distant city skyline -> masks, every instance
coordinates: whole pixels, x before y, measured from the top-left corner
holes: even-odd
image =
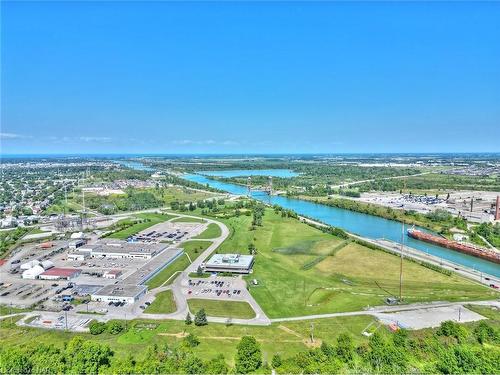
[[[162,154],[373,153],[500,152],[500,3],[445,2],[397,3],[281,3],[78,2],[1,2],[1,154]]]

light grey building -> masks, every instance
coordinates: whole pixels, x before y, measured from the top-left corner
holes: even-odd
[[[231,254],[214,254],[206,263],[202,264],[202,268],[207,272],[225,272],[247,274],[251,272],[254,261],[254,256],[249,255]]]

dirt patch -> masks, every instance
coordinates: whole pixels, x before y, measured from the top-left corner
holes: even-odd
[[[303,339],[303,341],[301,342],[305,343],[303,344],[309,348],[318,348],[321,346],[322,342],[322,340],[320,339],[315,339],[314,342],[311,342],[310,338],[306,338],[308,339]]]
[[[297,337],[302,338],[304,338],[300,334],[285,326],[281,325],[279,325],[278,328]]]

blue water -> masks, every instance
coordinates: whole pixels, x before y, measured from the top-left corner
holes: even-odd
[[[289,178],[298,176],[298,174],[290,170],[286,169],[261,169],[259,170],[232,170],[210,171],[202,171],[197,173],[209,176],[223,177],[232,178],[230,177],[253,176],[271,176],[276,177]]]
[[[252,191],[251,195],[255,199],[266,203],[275,204],[313,219],[316,219],[327,224],[344,229],[349,232],[371,239],[385,238],[400,243],[402,228],[401,223],[379,217],[315,203],[307,201],[279,196],[270,196],[262,191]],[[477,270],[500,278],[500,266],[492,262],[487,261],[444,248],[413,239],[405,235],[405,245],[424,252]],[[244,195],[248,193],[245,186],[236,185],[213,180],[199,174],[185,174],[185,179],[206,185],[235,194]]]
[[[124,160],[116,160],[116,162],[126,167],[137,170],[149,172],[153,172],[156,170],[153,168],[149,167],[146,165],[140,162]]]

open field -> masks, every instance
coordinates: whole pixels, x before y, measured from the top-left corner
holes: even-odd
[[[166,214],[145,213],[134,215],[138,218],[144,220],[127,228],[114,233],[109,236],[109,238],[125,239],[150,227],[157,224],[168,220],[174,217],[174,216]]]
[[[194,201],[208,199],[213,197],[219,195],[214,193],[198,191],[182,187],[168,187],[160,190],[161,198],[167,205],[175,201]]]
[[[180,217],[171,221],[174,222],[179,222],[196,223],[203,223],[204,221],[204,220],[200,218],[186,217]]]
[[[251,319],[255,317],[255,313],[251,307],[247,302],[237,301],[224,301],[201,299],[188,299],[189,310],[194,314],[199,310],[203,308],[208,316],[223,317],[234,318]]]
[[[399,294],[399,257],[380,251],[369,249],[355,243],[348,243],[341,246],[343,240],[315,229],[294,219],[283,218],[267,208],[262,225],[254,231],[250,231],[251,217],[235,217],[225,221],[231,229],[231,234],[218,251],[222,253],[240,251],[245,254],[249,244],[253,242],[257,250],[254,273],[247,278],[258,280],[259,285],[249,287],[251,293],[270,318],[359,310],[371,306],[384,304],[384,298]],[[448,276],[406,260],[403,264],[403,296],[405,302],[452,301],[487,299],[495,298],[499,293],[455,275]]]
[[[166,314],[171,313],[176,311],[176,305],[174,299],[173,294],[171,290],[166,290],[168,291],[161,292],[157,294],[154,300],[144,311],[146,313],[151,313]]]
[[[221,235],[221,231],[219,226],[217,224],[211,223],[210,223],[205,231],[193,238],[200,239],[212,239],[217,238]]]
[[[189,259],[185,254],[189,255],[189,257],[192,261],[198,257],[212,242],[208,241],[187,241],[182,244],[182,248],[184,249],[184,254],[179,257],[171,264],[160,272],[146,283],[150,290],[160,286],[167,280],[175,273],[179,271],[183,271],[190,263]],[[169,284],[175,279],[173,278],[169,280]]]
[[[80,336],[86,339],[108,344],[118,358],[125,358],[130,352],[136,357],[143,358],[147,347],[153,344],[175,346],[180,345],[184,336],[190,333],[195,334],[201,342],[198,346],[192,349],[195,354],[205,359],[210,359],[222,352],[228,364],[233,365],[237,345],[241,337],[245,335],[253,335],[261,345],[264,358],[270,360],[273,354],[291,355],[308,348],[307,343],[310,331],[310,322],[306,321],[296,322],[288,322],[264,327],[217,324],[213,323],[203,327],[187,326],[181,321],[146,321],[136,320],[128,323],[128,331],[117,336],[106,333],[96,336],[88,334],[78,334],[61,331],[12,326],[7,322],[0,324],[0,339],[5,346],[11,345],[50,344],[61,347],[74,336]],[[316,339],[333,343],[341,333],[347,333],[351,335],[355,343],[363,343],[368,340],[360,333],[373,319],[369,317],[357,316],[314,320]]]

